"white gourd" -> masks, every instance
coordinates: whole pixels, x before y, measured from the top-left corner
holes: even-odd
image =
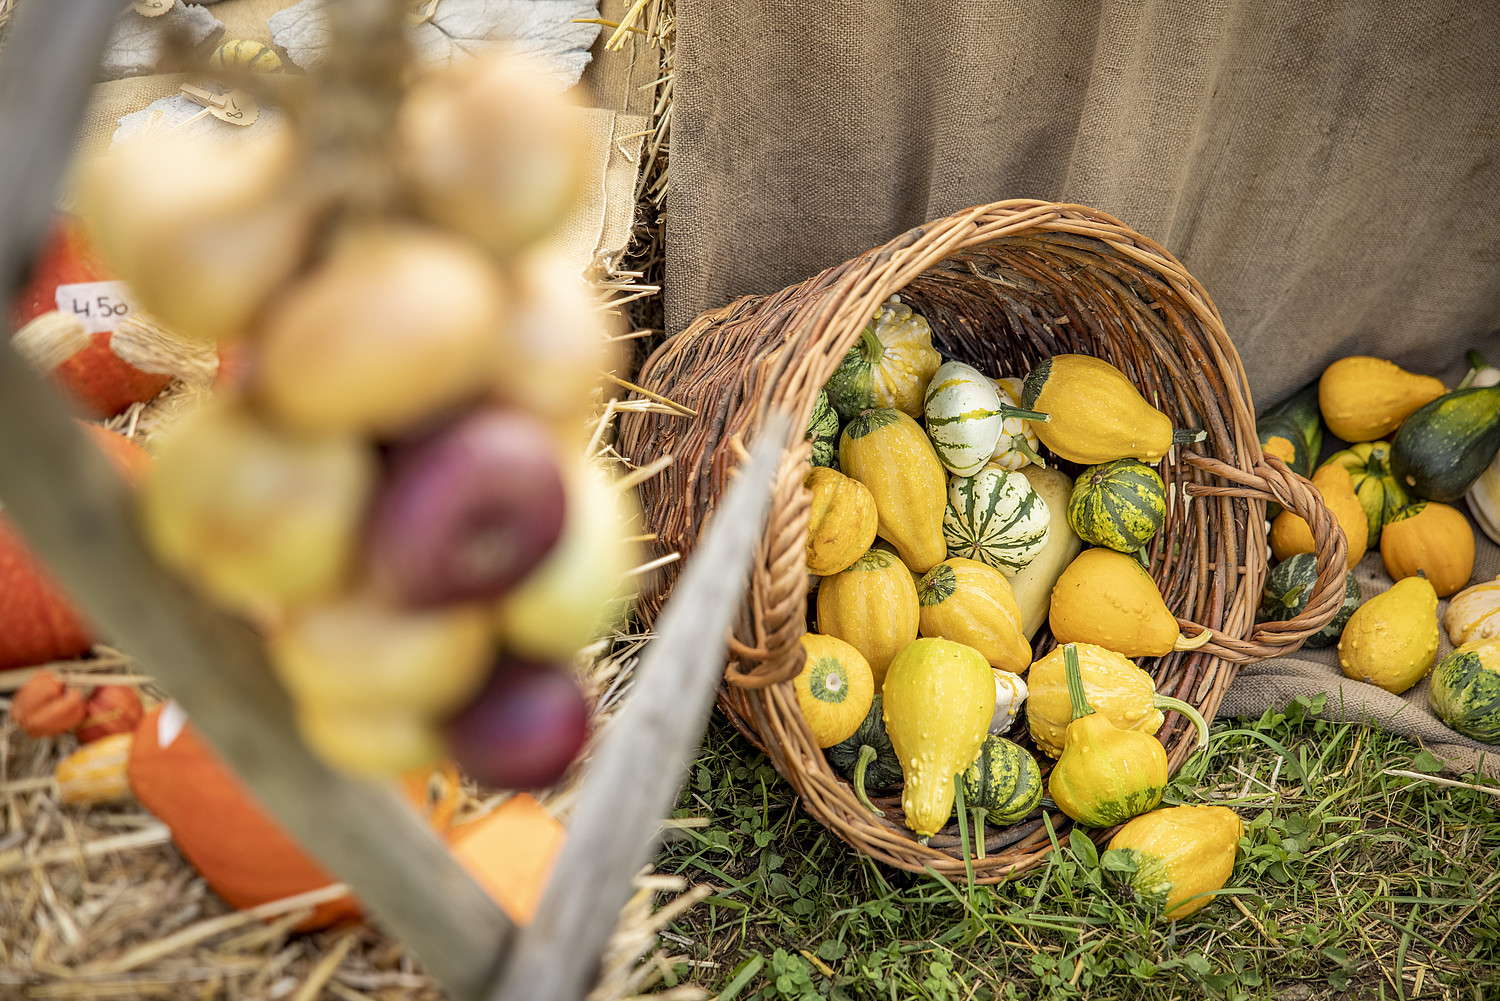
[[[1032,463],[1044,465],[1039,452],[1039,441],[1030,421],[1014,416],[1007,416],[1002,423],[1001,430],[992,453],[992,463],[1010,471],[1016,471]],[[993,380],[1002,404],[1018,408],[1022,387],[1022,380],[1016,376]]]
[[[1482,531],[1494,542],[1500,543],[1500,454],[1498,454],[1470,487],[1465,496],[1468,508]]]
[[[1022,712],[1028,693],[1028,689],[1025,680],[1018,675],[1004,670],[994,669],[996,689],[996,699],[995,710],[988,730],[990,734],[1003,734],[1007,732]]]
[[[993,382],[970,365],[955,360],[941,365],[928,385],[924,403],[926,429],[940,460],[949,471],[960,476],[973,476],[989,462],[1004,421],[1000,398]]]
[[[1500,637],[1500,575],[1495,580],[1470,586],[1452,597],[1443,618],[1443,624],[1451,643],[1456,647],[1475,641]]]
[[[981,561],[999,570],[1009,578],[1025,568],[1046,546],[1050,531],[1051,513],[1047,502],[1022,475],[989,464],[970,477],[950,477],[943,523],[943,530],[949,556],[958,556]]]

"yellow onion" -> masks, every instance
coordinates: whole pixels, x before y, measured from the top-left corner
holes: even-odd
[[[271,296],[301,265],[312,239],[318,213],[293,182],[298,150],[289,129],[256,138],[154,137],[125,144],[88,165],[80,174],[76,205],[92,240],[107,263],[131,285],[141,307],[174,331],[198,341],[228,341],[241,335]]]
[[[512,54],[478,58],[438,70],[414,86],[400,108],[397,127],[398,163],[422,213],[433,220],[470,235],[498,252],[507,253],[533,241],[557,225],[577,196],[583,180],[584,142],[576,112],[533,62]]]
[[[582,426],[581,416],[588,412],[602,371],[614,368],[606,318],[582,277],[561,259],[540,256],[527,260],[516,272],[514,309],[494,357],[493,385],[497,399],[516,403],[537,414]]]
[[[608,476],[593,463],[580,463],[568,479],[566,518],[560,540],[543,562],[498,604],[495,619],[506,648],[520,656],[540,660],[570,658],[613,620],[623,616],[625,600],[635,592],[635,580],[623,576],[640,562],[640,545],[627,541],[631,523],[638,517],[634,495],[618,491]]]
[[[147,542],[161,561],[184,574],[214,598],[235,607],[258,607],[266,603],[308,601],[334,591],[346,577],[377,470],[373,450],[353,436],[293,437],[269,428],[240,406],[221,404],[199,410],[167,435],[139,494],[140,514]]]
[[[373,712],[403,708],[422,715],[432,715],[456,708],[474,695],[487,676],[492,654],[492,632],[484,606],[467,605],[422,611],[399,609],[365,593],[295,610],[274,636],[268,651],[277,674],[299,702],[331,710],[358,709]]]
[[[407,225],[375,225],[346,230],[320,265],[291,287],[269,311],[261,335],[255,392],[280,422],[299,431],[396,434],[457,405],[481,391],[504,319],[505,293],[488,258],[465,241],[432,229]]]

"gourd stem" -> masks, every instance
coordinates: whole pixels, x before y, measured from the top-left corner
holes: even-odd
[[[1167,696],[1158,695],[1153,698],[1153,704],[1156,708],[1174,710],[1188,717],[1196,727],[1198,739],[1193,751],[1208,745],[1209,733],[1208,726],[1204,718],[1196,708],[1181,700]]]
[[[1466,354],[1465,358],[1470,368],[1457,386],[1455,391],[1469,388],[1473,383],[1481,371],[1489,367],[1488,363],[1476,349],[1470,349]]]
[[[862,331],[860,345],[862,360],[868,364],[878,363],[883,357],[885,350],[884,346],[876,332],[875,320],[871,320]]]
[[[1173,647],[1174,651],[1189,651],[1198,649],[1208,643],[1212,638],[1212,630],[1205,628],[1199,634],[1190,640],[1180,635]]]
[[[1045,459],[1028,444],[1024,433],[1011,437],[1011,448],[1019,452],[1032,463],[1044,468],[1046,467]]]
[[[1197,430],[1180,429],[1174,428],[1172,432],[1172,442],[1175,444],[1195,443],[1203,440],[1206,436],[1206,431],[1201,429]]]
[[[1068,689],[1072,705],[1073,721],[1095,712],[1087,701],[1082,681],[1080,665],[1076,650],[1075,644],[1069,643],[1064,646],[1064,658]]]
[[[866,774],[869,764],[875,760],[878,753],[875,748],[865,743],[861,748],[854,773],[853,786],[857,799],[868,809],[877,816],[884,816],[884,811],[876,807],[869,799],[866,790]]]
[[[1001,403],[997,411],[1006,419],[1018,418],[1035,422],[1050,423],[1050,414],[1020,408]]]

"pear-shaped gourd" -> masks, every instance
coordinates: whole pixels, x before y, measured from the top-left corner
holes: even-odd
[[[891,663],[884,683],[884,723],[905,775],[902,803],[907,827],[922,838],[937,833],[953,813],[956,786],[954,777],[966,769],[978,754],[993,714],[995,689],[992,672],[984,657],[973,648],[943,639],[921,638],[908,645]]]
[[[997,570],[981,562],[960,557],[953,557],[933,567],[917,583],[920,635],[944,638],[976,648],[993,667],[1019,674],[1029,668],[1032,649],[1022,634],[1020,613],[1005,577]]]
[[[878,519],[877,534],[892,543],[904,563],[913,570],[923,574],[946,556],[943,526],[946,498],[947,475],[925,432],[910,416],[896,409],[868,410],[851,420],[840,435],[839,460],[841,472],[864,484],[874,497]]]
[[[1081,553],[1063,572],[1053,589],[1049,618],[1054,637],[1059,643],[1080,642],[1094,643],[1128,657],[1163,656],[1172,651],[1197,649],[1212,637],[1207,629],[1189,641],[1184,638],[1150,574],[1131,556],[1106,548],[1092,548]]]
[[[1500,636],[1500,575],[1493,580],[1470,586],[1450,599],[1443,621],[1451,643],[1456,647],[1475,641]]]
[[[1105,866],[1136,901],[1164,920],[1178,920],[1189,916],[1213,900],[1213,892],[1223,887],[1232,873],[1243,825],[1237,814],[1228,807],[1183,805],[1149,812],[1127,822],[1109,842],[1108,852],[1118,852],[1127,865]]]
[[[1347,442],[1365,442],[1384,437],[1397,429],[1408,416],[1446,391],[1441,380],[1408,372],[1388,360],[1365,356],[1353,356],[1337,360],[1326,368],[1318,383],[1319,406],[1325,423],[1334,434]]]
[[[1401,579],[1388,590],[1370,599],[1355,611],[1346,625],[1338,646],[1340,666],[1347,677],[1374,685],[1396,694],[1404,693],[1425,676],[1433,666],[1439,643],[1436,590],[1423,576]]]
[[[959,361],[948,361],[938,368],[927,387],[924,403],[925,427],[943,465],[956,476],[972,476],[990,461],[1006,418],[1016,418],[1043,421],[1047,419],[1045,414],[1022,410],[1002,401],[995,383],[972,366]]]
[[[1113,826],[1154,808],[1160,803],[1169,775],[1167,756],[1161,743],[1151,734],[1121,729],[1091,708],[1084,694],[1075,645],[1064,644],[1063,651],[1073,719],[1066,729],[1063,751],[1049,776],[1048,791],[1060,810],[1082,825],[1099,828]]]
[[[1174,429],[1168,416],[1149,404],[1121,370],[1101,359],[1079,354],[1059,354],[1038,363],[1029,373],[1023,385],[1021,407],[1047,413],[1050,421],[1032,425],[1041,441],[1059,457],[1084,465],[1095,465],[1127,457],[1153,464],[1161,460],[1174,443],[1201,441],[1206,432]]]
[[[1074,643],[1085,691],[1090,706],[1119,727],[1154,735],[1165,721],[1161,709],[1172,709],[1186,715],[1197,728],[1200,746],[1208,742],[1207,724],[1195,707],[1177,699],[1157,694],[1151,677],[1123,655],[1094,644]],[[1065,732],[1073,718],[1063,647],[1057,647],[1033,664],[1028,674],[1029,694],[1027,704],[1028,729],[1039,750],[1055,758],[1062,754]]]

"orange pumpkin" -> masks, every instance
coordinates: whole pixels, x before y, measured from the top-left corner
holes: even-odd
[[[1368,546],[1368,518],[1354,490],[1352,478],[1345,467],[1331,463],[1316,470],[1311,480],[1345,534],[1347,542],[1347,565],[1350,570],[1360,561]],[[1316,551],[1311,531],[1306,520],[1290,511],[1282,511],[1272,522],[1269,541],[1274,555],[1279,562],[1299,553]]]
[[[171,829],[174,843],[215,892],[234,908],[243,909],[323,887],[336,881],[306,854],[263,809],[188,723],[175,703],[165,703],[145,715],[136,729],[127,767],[130,786],[141,803]],[[350,896],[319,905],[299,929],[311,930],[360,917],[359,904]]]
[[[1386,572],[1396,581],[1423,572],[1440,598],[1450,595],[1464,588],[1473,572],[1476,548],[1473,531],[1464,515],[1451,505],[1420,500],[1398,511],[1382,530],[1380,549]]]
[[[169,375],[144,372],[118,357],[111,348],[111,330],[91,334],[88,344],[51,369],[51,376],[77,404],[86,416],[105,419],[123,411],[133,403],[149,401],[161,392],[171,380]],[[117,279],[101,262],[88,243],[80,223],[73,216],[59,216],[16,299],[13,314],[14,331],[36,317],[56,308],[56,288],[61,285]]]

